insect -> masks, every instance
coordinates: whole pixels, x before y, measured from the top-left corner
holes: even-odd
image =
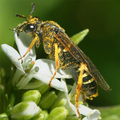
[[[16,17],[24,18],[27,20],[22,23],[18,25],[15,29],[15,30],[18,34],[18,36],[20,32],[24,32],[33,37],[34,38],[25,54],[20,58],[19,59],[19,60],[23,58],[31,49],[34,44],[36,44],[37,49],[42,41],[43,43],[44,49],[51,59],[55,61],[55,66],[56,68],[52,78],[51,79],[49,83],[49,87],[50,86],[52,81],[56,74],[58,68],[60,68],[64,70],[69,70],[70,72],[77,84],[76,91],[76,106],[78,114],[80,117],[79,106],[79,95],[81,91],[87,96],[87,98],[92,100],[93,98],[98,96],[98,92],[97,85],[99,85],[104,91],[108,92],[111,90],[109,86],[100,73],[96,68],[92,62],[82,51],[78,46],[74,44],[65,32],[65,30],[59,26],[56,22],[52,21],[47,21],[43,22],[39,17],[33,17],[32,14],[34,10],[35,5],[33,2],[32,6],[32,10],[28,18],[23,15],[20,15],[16,14]]]

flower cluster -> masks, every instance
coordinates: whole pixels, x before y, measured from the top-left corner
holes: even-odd
[[[71,91],[69,94],[68,86],[65,81],[65,79],[67,79],[72,78],[72,77],[69,72],[70,71],[58,69],[57,73],[52,81],[51,86],[52,88],[56,88],[51,90],[49,86],[48,87],[49,82],[55,71],[55,65],[54,61],[47,59],[36,59],[35,47],[33,45],[33,47],[27,55],[22,59],[18,60],[21,56],[23,56],[27,49],[32,39],[24,33],[20,33],[19,37],[15,31],[14,33],[15,40],[19,53],[12,47],[6,44],[2,44],[1,47],[3,51],[8,57],[11,61],[16,67],[16,70],[14,75],[12,79],[12,86],[18,90],[29,90],[22,95],[21,102],[20,102],[13,106],[11,110],[10,111],[10,115],[11,119],[18,120],[23,119],[30,120],[28,119],[37,120],[68,120],[78,120],[78,116],[77,111],[75,105],[76,104],[72,102],[72,97],[70,97],[75,95],[75,93],[74,93],[76,85],[73,86],[75,87],[71,87]],[[80,104],[79,109],[80,113],[84,116],[82,120],[96,120],[100,118],[100,112],[97,110],[93,110],[84,105]],[[77,43],[81,41],[85,36],[87,34],[88,30],[84,30],[71,38],[76,40],[75,42]],[[6,118],[7,114],[4,113],[0,115],[0,118]],[[82,101],[82,99],[79,100]],[[31,90],[28,89],[33,89]]]

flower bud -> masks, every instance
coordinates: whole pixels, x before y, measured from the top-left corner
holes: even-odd
[[[64,98],[63,98],[59,100],[54,103],[51,109],[54,109],[55,107],[64,106],[66,104],[67,100]]]
[[[65,119],[69,112],[66,108],[65,110],[65,107],[57,107],[53,109],[48,116],[47,120],[65,120]]]
[[[31,120],[46,120],[48,115],[48,112],[46,111],[42,111],[40,114],[32,118]]]
[[[40,92],[37,90],[30,90],[26,92],[25,92],[22,97],[22,101],[27,101],[25,102],[29,101],[27,102],[31,101],[35,102],[37,105],[39,103],[41,96]]]
[[[49,92],[44,94],[43,95],[42,97],[39,105],[43,110],[48,109],[51,107],[57,97],[54,91]]]
[[[81,120],[76,116],[68,115],[65,120]]]
[[[42,82],[40,82],[40,87],[37,89],[39,90],[41,94],[45,93],[50,87]]]
[[[8,117],[6,113],[2,113],[1,115],[0,113],[0,120],[8,120]]]
[[[43,110],[41,114],[43,114],[45,119],[46,120],[48,116],[48,112],[45,110]]]
[[[67,101],[67,99],[65,97],[63,92],[59,92],[57,95],[57,98],[51,108],[51,110],[55,108],[55,107],[64,106],[66,105]]]
[[[44,117],[44,115],[40,113],[40,114],[32,118],[31,120],[45,120]]]
[[[26,120],[30,119],[35,116],[39,114],[41,111],[41,109],[34,103],[36,102],[22,102],[20,103],[13,107],[13,108],[10,113],[11,117],[11,119],[16,120]]]

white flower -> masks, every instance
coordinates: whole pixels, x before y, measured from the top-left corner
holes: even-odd
[[[37,59],[36,61],[36,57],[34,45],[28,54],[24,57],[22,59],[18,60],[20,57],[24,55],[27,50],[28,47],[31,41],[29,42],[27,41],[28,39],[25,35],[27,34],[21,33],[19,36],[21,37],[18,37],[17,33],[14,33],[15,40],[18,48],[19,53],[13,48],[10,46],[6,44],[2,44],[1,47],[4,52],[15,66],[17,67],[17,69],[13,78],[12,83],[15,86],[19,89],[26,89],[26,86],[28,90],[29,89],[31,88],[27,87],[29,86],[29,82],[30,82],[32,78],[36,78],[36,79],[41,81],[46,84],[49,84],[49,82],[55,71],[55,62],[51,60],[41,59]],[[58,71],[51,83],[51,87],[53,87],[61,91],[66,91],[66,87],[65,89],[64,84],[57,79],[55,78],[71,78],[71,76],[68,71],[64,71],[60,69],[58,69]],[[33,85],[32,88],[33,89],[37,87],[39,87],[39,81],[38,83]],[[29,41],[31,39],[29,36]],[[22,39],[21,36],[24,36]]]
[[[56,101],[57,103],[59,99],[60,101],[62,98],[65,102],[66,99],[65,105],[64,103],[65,109],[66,107],[69,111],[69,115],[74,115],[75,113],[77,117],[79,117],[77,111],[75,104],[74,102],[74,106],[72,102],[71,104],[71,98],[72,94],[74,94],[73,90],[74,92],[75,90],[75,83],[73,88],[72,86],[72,89],[70,93],[69,94],[65,92],[60,92]],[[100,115],[100,114],[99,110],[95,109],[93,110],[84,105],[80,104],[79,106],[79,110],[80,114],[86,116],[81,120],[97,120],[101,118]],[[64,87],[65,85],[67,90],[67,86],[65,81],[61,79],[61,81],[64,85]],[[81,95],[80,96],[79,101],[83,101]],[[68,93],[68,90],[67,91]]]

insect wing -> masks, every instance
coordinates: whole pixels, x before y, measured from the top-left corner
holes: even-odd
[[[90,71],[86,71],[95,79],[96,82],[104,91],[109,92],[111,90],[110,87],[104,79],[100,73],[92,62],[89,58],[90,57],[87,57],[79,47],[73,43],[71,39],[64,33],[62,32],[60,32],[56,35],[58,35],[57,37],[57,41],[59,41],[62,45],[62,47],[63,45],[65,49],[66,48],[69,53],[77,60],[75,61],[86,63],[89,70]]]

